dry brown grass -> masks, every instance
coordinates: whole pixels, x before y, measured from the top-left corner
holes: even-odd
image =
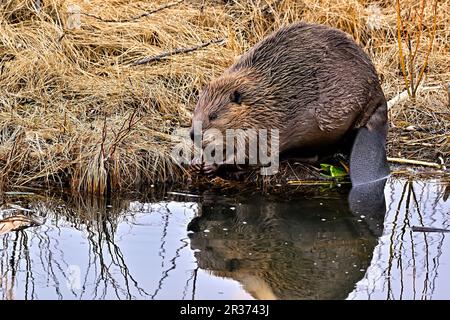
[[[31,185],[45,186],[57,183],[76,190],[102,194],[110,190],[130,189],[142,184],[178,180],[186,176],[170,157],[172,130],[189,126],[191,113],[199,90],[210,79],[220,74],[236,57],[279,26],[298,20],[328,24],[350,33],[372,58],[380,76],[386,96],[390,98],[405,88],[398,62],[398,46],[396,42],[396,14],[394,1],[349,0],[345,1],[303,0],[200,1],[186,0],[147,16],[120,22],[107,22],[103,20],[125,20],[177,1],[91,0],[9,0],[0,3],[0,190],[16,186]],[[389,151],[391,155],[433,161],[440,155],[448,161],[450,116],[446,89],[449,78],[449,0],[440,0],[437,9],[436,37],[428,62],[423,84],[431,89],[419,92],[416,100],[403,102],[390,109],[391,128]],[[214,44],[191,53],[175,55],[148,65],[129,66],[145,56],[151,56],[176,49],[194,46],[220,38],[226,38],[226,44]],[[81,28],[70,29],[69,4],[77,4],[81,10]],[[423,42],[427,44],[432,26],[431,8],[425,8]],[[403,8],[417,8],[421,1],[402,0]],[[418,59],[422,59],[426,49],[418,51]],[[409,126],[416,126],[419,131],[406,131]]]

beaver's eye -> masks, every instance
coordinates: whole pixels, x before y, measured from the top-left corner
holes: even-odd
[[[208,118],[209,118],[209,121],[213,121],[213,120],[217,119],[218,116],[217,113],[214,113],[210,114]]]
[[[242,103],[242,94],[238,91],[234,91],[231,97],[231,100],[233,103],[240,104]]]

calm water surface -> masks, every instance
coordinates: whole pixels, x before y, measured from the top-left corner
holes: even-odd
[[[0,218],[18,214],[32,214],[42,219],[43,225],[0,235],[0,298],[5,299],[385,299],[450,299],[450,233],[434,232],[413,232],[412,225],[450,229],[450,215],[449,186],[440,180],[419,181],[391,178],[375,190],[363,190],[349,197],[348,190],[319,190],[274,196],[260,193],[232,194],[213,192],[193,193],[178,189],[156,196],[130,200],[101,201],[97,200],[52,198],[33,195],[8,195],[0,210]]]

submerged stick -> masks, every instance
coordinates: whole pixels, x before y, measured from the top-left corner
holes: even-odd
[[[82,15],[91,17],[103,22],[110,23],[122,23],[135,21],[141,18],[146,17],[153,14],[166,9],[170,8],[179,4],[185,0],[179,0],[179,1],[172,3],[167,4],[160,7],[151,11],[146,12],[141,14],[140,15],[125,19],[121,19],[117,20],[113,19],[105,19],[95,15],[87,13],[81,13]]]
[[[390,162],[398,163],[402,164],[406,164],[419,165],[437,168],[440,169],[442,168],[442,165],[435,163],[423,161],[400,158],[397,158],[387,157],[387,160]]]
[[[160,61],[165,58],[175,55],[188,53],[201,49],[205,48],[213,44],[221,44],[225,42],[225,41],[224,37],[220,39],[212,40],[212,41],[200,44],[196,46],[184,48],[179,48],[172,51],[162,53],[154,56],[148,57],[143,58],[131,64],[134,66],[146,64],[154,62]]]
[[[412,229],[413,232],[440,232],[445,233],[450,232],[450,230],[446,229],[439,228],[427,227],[417,226],[413,226]]]

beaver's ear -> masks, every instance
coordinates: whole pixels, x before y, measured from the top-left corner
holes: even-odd
[[[235,90],[231,96],[231,102],[239,104],[243,103],[242,102],[242,95],[239,91]]]

